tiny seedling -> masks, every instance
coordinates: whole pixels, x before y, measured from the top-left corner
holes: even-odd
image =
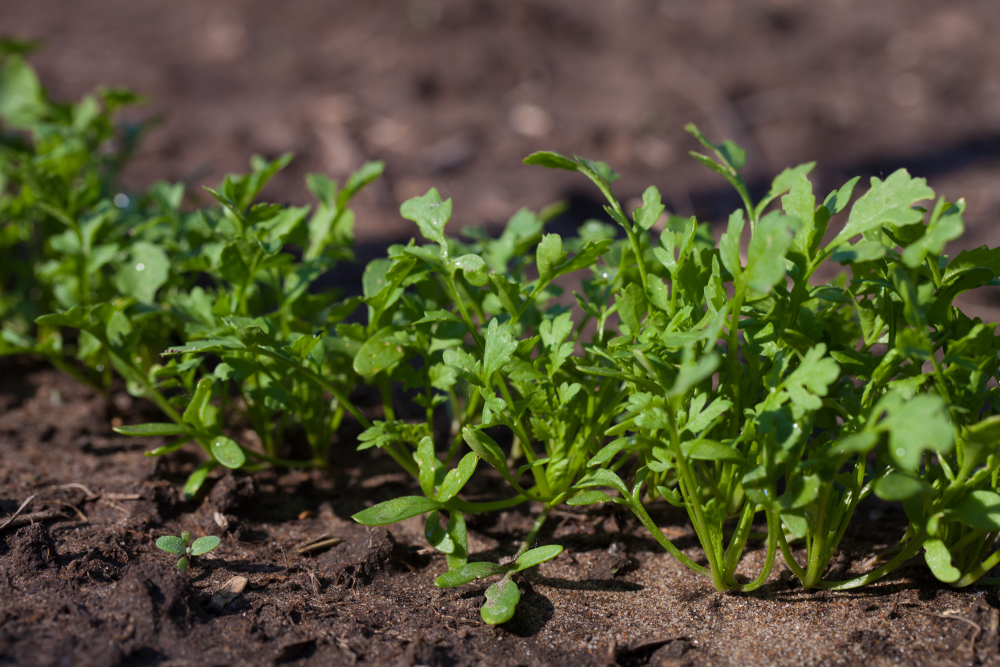
[[[159,549],[172,554],[181,556],[177,563],[177,569],[184,570],[188,568],[190,558],[194,556],[200,556],[208,553],[218,547],[221,541],[218,536],[204,536],[191,543],[191,533],[186,531],[179,537],[171,535],[163,536],[157,539],[156,545]]]

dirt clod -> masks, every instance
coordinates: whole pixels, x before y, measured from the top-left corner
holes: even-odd
[[[56,546],[46,526],[42,524],[34,524],[19,529],[13,536],[8,538],[7,543],[10,552],[5,559],[9,571],[16,572],[25,575],[57,565],[58,556]]]

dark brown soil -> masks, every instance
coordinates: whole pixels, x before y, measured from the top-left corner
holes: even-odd
[[[386,242],[415,233],[397,214],[399,202],[434,185],[455,199],[455,226],[499,223],[522,205],[535,208],[567,196],[573,206],[559,233],[601,210],[576,175],[520,166],[521,157],[543,147],[607,160],[624,175],[615,190],[627,199],[656,183],[672,211],[718,221],[738,204],[716,178],[684,155],[695,144],[680,129],[692,120],[717,137],[732,137],[750,149],[749,181],[758,191],[776,169],[819,159],[818,183],[828,189],[856,174],[879,175],[904,165],[947,196],[968,198],[966,246],[1000,242],[994,221],[1000,210],[1000,16],[993,0],[827,0],[594,0],[226,1],[168,0],[0,0],[0,33],[45,39],[47,48],[32,59],[55,99],[76,98],[98,85],[128,85],[153,99],[130,118],[163,117],[126,179],[136,189],[160,178],[214,183],[227,171],[244,170],[250,153],[299,155],[267,192],[276,201],[306,202],[301,176],[315,170],[340,178],[367,158],[387,161],[386,177],[358,199],[359,257],[378,256]],[[25,359],[0,361],[0,517],[8,517],[31,495],[24,513],[42,518],[0,530],[0,664],[57,665],[387,664],[392,665],[998,665],[998,597],[994,590],[941,588],[920,565],[864,591],[836,594],[801,591],[780,563],[767,587],[750,596],[720,594],[665,554],[630,517],[607,510],[555,514],[541,539],[566,545],[566,554],[522,578],[523,601],[511,623],[495,629],[478,617],[484,585],[439,591],[431,583],[446,565],[426,549],[419,520],[371,531],[348,518],[365,505],[418,490],[388,459],[343,443],[333,472],[224,476],[197,502],[183,503],[177,489],[198,459],[183,453],[155,460],[141,454],[151,443],[114,436],[111,419],[138,420],[156,413],[120,392],[105,399]],[[906,519],[874,505],[864,510],[833,567],[846,576],[900,536]],[[482,558],[512,553],[531,522],[526,510],[470,521],[471,551]],[[153,544],[156,536],[184,531],[222,536],[222,546],[181,574]],[[684,515],[657,507],[656,520],[694,558],[699,553]],[[997,320],[991,297],[969,295],[963,304],[979,316]],[[326,535],[345,540],[326,551],[303,557],[295,549]],[[249,580],[237,596],[219,593],[234,576]],[[504,494],[494,479],[475,480],[483,493]],[[764,559],[759,548],[744,559],[748,576]]]
[[[376,452],[359,454],[342,445],[334,472],[226,474],[195,502],[182,503],[177,488],[197,460],[187,453],[156,460],[142,455],[150,443],[113,435],[110,420],[142,418],[147,407],[117,393],[108,401],[61,375],[23,359],[5,359],[0,368],[0,516],[9,517],[30,495],[35,498],[13,524],[0,532],[0,665],[213,665],[236,664],[517,665],[944,665],[999,664],[997,626],[1000,604],[995,590],[973,588],[955,592],[934,582],[919,563],[866,590],[845,593],[803,592],[780,564],[765,587],[753,595],[721,594],[668,556],[631,517],[611,510],[556,512],[540,539],[565,545],[565,554],[521,578],[522,602],[511,622],[496,628],[484,625],[477,614],[486,586],[477,583],[450,590],[435,589],[433,579],[445,569],[444,558],[426,548],[419,518],[381,530],[355,525],[348,516],[369,504],[420,489]],[[864,511],[833,567],[841,577],[863,568],[866,559],[902,534],[905,517],[874,505]],[[469,520],[472,558],[494,558],[512,553],[531,522],[527,512],[511,511]],[[155,537],[184,531],[222,536],[222,546],[181,573],[170,556],[154,548]],[[683,514],[660,507],[653,514],[660,525],[692,558],[700,555]],[[344,539],[327,550],[303,556],[296,548],[325,536]],[[762,563],[763,551],[751,548],[742,565],[748,577]],[[219,592],[234,576],[248,579],[239,595]],[[482,478],[478,488],[485,494],[504,492],[493,479]],[[27,514],[42,518],[15,528]]]

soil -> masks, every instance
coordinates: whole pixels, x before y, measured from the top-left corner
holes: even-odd
[[[128,119],[160,118],[125,179],[134,190],[161,179],[208,183],[245,168],[250,155],[295,151],[297,159],[265,192],[273,200],[305,204],[304,173],[318,170],[340,179],[367,159],[386,160],[386,175],[357,199],[360,266],[415,230],[398,216],[398,203],[433,186],[455,199],[454,227],[499,224],[517,209],[567,198],[570,211],[551,227],[566,235],[602,209],[579,176],[519,165],[526,153],[547,148],[609,161],[623,176],[615,191],[630,201],[650,183],[659,186],[671,211],[717,223],[739,204],[718,178],[685,156],[696,145],[681,129],[691,120],[716,137],[732,137],[749,149],[748,181],[757,193],[784,166],[817,159],[816,183],[824,191],[855,175],[878,176],[904,166],[950,198],[967,197],[967,234],[954,248],[1000,243],[994,220],[1000,212],[1000,41],[994,0],[832,0],[822,3],[791,0],[529,0],[296,1],[92,0],[85,2],[0,0],[0,30],[10,36],[42,38],[46,49],[31,58],[55,100],[75,99],[99,85],[127,85],[152,99]],[[803,592],[780,561],[766,587],[751,595],[721,594],[662,551],[630,516],[607,509],[558,513],[539,537],[567,551],[521,578],[522,602],[512,622],[493,629],[478,619],[485,584],[440,591],[432,585],[445,562],[426,548],[419,519],[382,529],[361,528],[348,517],[365,506],[419,489],[378,451],[359,454],[345,435],[333,471],[220,476],[196,501],[182,502],[178,487],[199,459],[182,452],[157,460],[142,455],[154,443],[115,436],[109,424],[157,417],[154,409],[119,392],[103,397],[28,359],[2,359],[0,368],[0,526],[32,495],[22,514],[0,531],[0,664],[57,665],[387,664],[392,665],[997,665],[1000,600],[993,589],[942,587],[918,564],[864,590],[844,593]],[[874,503],[863,509],[832,568],[847,577],[902,534],[906,517]],[[512,554],[532,522],[527,508],[469,522],[474,559]],[[153,543],[157,536],[182,532],[220,535],[223,545],[182,572]],[[701,556],[685,516],[670,507],[653,507],[655,521],[694,559]],[[968,294],[962,305],[986,319],[997,320],[995,294]],[[483,499],[506,493],[496,478],[476,475],[476,491]],[[324,537],[344,540],[324,551],[300,554],[298,548]],[[743,559],[749,577],[764,559],[759,545]]]
[[[31,360],[7,358],[0,369],[0,526],[31,496],[29,506],[0,533],[0,665],[226,665],[230,664],[517,665],[939,665],[1000,664],[997,631],[1000,601],[994,588],[953,590],[936,582],[917,561],[868,589],[841,593],[802,591],[780,560],[766,585],[753,594],[721,594],[665,553],[631,516],[612,509],[557,511],[540,534],[539,541],[564,545],[565,553],[519,579],[523,599],[512,621],[496,628],[483,624],[478,615],[487,582],[437,590],[432,581],[447,568],[442,556],[426,548],[420,518],[384,528],[365,528],[348,519],[356,511],[394,496],[419,493],[419,488],[387,458],[340,443],[334,471],[222,474],[194,501],[182,502],[178,487],[199,460],[190,452],[152,459],[142,453],[154,443],[114,435],[111,420],[135,421],[155,415],[153,408],[117,392],[108,399]],[[872,555],[893,543],[906,528],[903,513],[875,504],[863,508],[829,574],[839,577],[862,572]],[[528,508],[469,519],[472,560],[512,554],[532,523]],[[222,546],[181,572],[153,543],[158,536],[183,532],[220,535]],[[654,519],[691,558],[702,557],[686,517],[673,508],[652,506]],[[472,498],[497,498],[505,493],[497,478],[476,474]],[[752,577],[764,559],[761,545],[750,545],[740,573]],[[300,547],[329,537],[342,539],[325,550],[303,552]]]

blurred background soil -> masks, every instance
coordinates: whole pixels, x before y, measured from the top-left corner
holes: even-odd
[[[521,205],[536,208],[568,196],[581,220],[599,211],[583,178],[519,164],[528,153],[545,148],[605,160],[623,175],[616,193],[630,200],[651,183],[660,187],[671,211],[718,222],[739,204],[719,179],[686,156],[697,145],[682,129],[691,120],[716,139],[733,138],[750,151],[747,179],[762,189],[781,168],[817,159],[816,182],[824,192],[856,174],[881,175],[903,165],[951,198],[967,197],[969,232],[959,245],[1000,244],[1000,230],[993,230],[1000,206],[1000,9],[994,0],[931,1],[927,0],[701,0],[368,0],[224,1],[166,0],[0,0],[0,33],[44,40],[45,49],[31,59],[55,99],[75,99],[98,85],[125,85],[150,97],[150,105],[131,111],[130,119],[161,118],[127,177],[136,189],[161,178],[215,184],[227,172],[245,170],[250,155],[295,151],[297,160],[266,192],[275,201],[308,202],[302,176],[316,170],[341,179],[368,158],[387,161],[386,177],[359,201],[358,241],[379,243],[408,238],[416,231],[397,214],[399,203],[434,186],[455,199],[455,228],[503,223]]]

